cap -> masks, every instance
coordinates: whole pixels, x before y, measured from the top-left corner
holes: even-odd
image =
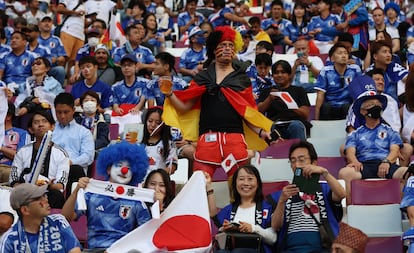
[[[391,8],[395,10],[398,16],[400,13],[400,9],[399,5],[394,2],[389,2],[385,5],[384,9],[384,13],[388,13],[386,12]]]
[[[197,35],[201,35],[207,32],[203,30],[201,30],[199,26],[195,26],[190,32],[189,35],[190,39],[193,36]]]
[[[28,24],[28,25],[22,28],[22,32],[30,32],[34,31],[39,32],[39,30],[38,25],[34,24]]]
[[[348,87],[350,94],[354,101],[353,107],[352,108],[356,116],[362,116],[360,113],[360,109],[363,102],[370,99],[378,99],[381,103],[384,110],[387,104],[387,98],[384,96],[377,93],[375,81],[370,77],[365,75],[354,78]]]
[[[52,16],[48,14],[44,15],[40,20],[41,22],[47,19],[49,20],[53,20]]]
[[[95,48],[94,52],[97,52],[99,50],[104,50],[109,56],[110,54],[108,48],[103,44],[98,44]]]
[[[89,28],[86,33],[87,35],[94,34],[99,35],[100,33],[100,31],[98,29],[94,28]]]
[[[335,243],[345,245],[355,250],[359,253],[364,253],[365,251],[366,246],[368,242],[368,236],[360,230],[350,226],[348,224],[341,222],[340,225],[339,233],[337,237],[334,242]]]
[[[26,204],[28,200],[40,197],[44,195],[47,191],[47,189],[48,185],[37,186],[37,185],[26,183],[22,183],[13,188],[10,195],[10,203],[11,207],[15,210],[18,210],[22,205]]]
[[[122,57],[120,63],[121,61],[121,63],[127,60],[137,63],[135,62],[138,62],[136,56],[132,54],[127,54]]]

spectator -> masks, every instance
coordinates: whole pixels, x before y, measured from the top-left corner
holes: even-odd
[[[200,26],[200,24],[204,22],[205,18],[202,14],[196,11],[197,5],[198,0],[188,0],[186,4],[186,11],[179,14],[178,19],[178,24],[180,35],[182,36],[187,32],[189,35],[194,28],[195,27]]]
[[[146,12],[148,13],[152,13],[155,14],[156,12],[156,7],[157,7],[155,3],[153,1],[149,0],[143,0],[143,2],[146,8]]]
[[[399,17],[400,13],[400,7],[397,3],[393,2],[389,2],[385,5],[384,10],[384,12],[387,18],[384,21],[385,25],[393,27],[397,29],[400,23]]]
[[[53,98],[57,95],[63,91],[61,84],[54,78],[47,75],[47,74],[50,69],[50,63],[48,59],[44,57],[37,57],[32,64],[32,75],[26,79],[26,86],[24,92],[20,93],[16,99],[15,103],[17,102],[19,105],[19,109],[17,115],[22,116],[40,109],[50,109],[52,105],[47,103],[47,98]]]
[[[108,84],[104,83],[97,78],[97,73],[98,65],[97,61],[94,57],[90,56],[85,56],[79,60],[79,64],[82,74],[85,79],[78,82],[73,86],[71,93],[75,99],[75,105],[78,106],[80,105],[80,96],[90,89],[100,94],[101,103],[101,107],[98,108],[99,113],[103,113],[106,109],[111,107],[113,103],[113,96],[111,88]]]
[[[3,237],[0,250],[5,253],[28,252],[39,252],[48,247],[53,248],[55,252],[81,253],[80,244],[67,220],[61,214],[54,214],[50,215],[50,208],[46,194],[48,185],[38,186],[28,183],[24,183],[14,188],[11,193],[10,198],[11,207],[19,214],[19,220]]]
[[[384,40],[380,40],[375,42],[371,44],[371,53],[374,63],[369,66],[366,70],[366,73],[374,68],[378,68],[383,70],[384,74],[385,84],[384,93],[389,95],[399,102],[398,96],[404,93],[404,88],[402,89],[398,88],[398,82],[402,81],[403,83],[406,81],[408,74],[408,70],[403,67],[399,64],[394,62],[392,59],[392,48],[390,43]]]
[[[26,3],[28,3],[28,9],[30,9],[21,16],[27,20],[29,24],[36,24],[37,26],[38,22],[47,14],[44,12],[39,10],[39,1],[37,0],[30,0]]]
[[[94,185],[96,190],[85,193],[84,197],[86,201],[87,209],[83,211],[75,206],[78,195],[80,189],[86,188],[89,184],[93,184],[87,176],[79,179],[78,184],[74,191],[67,200],[62,210],[62,214],[69,220],[74,220],[82,215],[86,215],[88,220],[88,248],[97,252],[102,252],[119,239],[151,219],[150,214],[145,204],[140,201],[135,197],[127,199],[115,197],[116,193],[110,196],[101,194],[104,190],[98,185]],[[97,160],[97,171],[99,175],[103,176],[111,188],[115,187],[111,184],[121,184],[133,191],[138,191],[136,185],[142,181],[145,175],[148,164],[148,160],[143,146],[130,144],[126,142],[122,142],[109,146],[102,150]]]
[[[342,210],[341,201],[346,195],[345,191],[338,181],[327,169],[317,165],[317,154],[312,144],[305,141],[292,144],[289,150],[289,158],[292,170],[296,174],[298,169],[302,169],[302,175],[308,179],[315,174],[320,175],[325,179],[327,183],[318,184],[319,188],[315,194],[303,193],[299,186],[294,184],[290,184],[284,187],[282,191],[278,191],[269,195],[276,205],[272,218],[272,227],[279,234],[278,243],[278,249],[282,252],[330,252],[331,248],[323,248],[321,240],[321,236],[318,223],[322,225],[331,236],[336,237],[339,229],[339,222],[342,217]],[[319,217],[319,221],[315,222],[315,216]]]
[[[4,28],[0,28],[0,58],[4,53],[8,53],[12,51],[12,50],[9,45],[6,44],[7,40],[5,33],[5,29]]]
[[[253,40],[258,41],[256,42],[262,41],[266,41],[270,43],[272,43],[272,41],[267,33],[261,29],[261,22],[259,17],[254,16],[250,18],[249,19],[250,31],[253,38]]]
[[[350,226],[345,223],[341,222],[340,225],[339,233],[332,246],[332,253],[364,253],[366,247],[368,243],[368,236],[360,230]]]
[[[215,27],[221,26],[230,25],[230,22],[239,22],[240,24],[249,25],[247,20],[234,14],[232,9],[228,7],[226,7],[225,0],[213,0],[214,9],[214,13],[209,16],[208,21]]]
[[[111,12],[115,9],[122,10],[123,8],[123,1],[121,0],[114,1],[108,0],[89,0],[84,3],[84,6],[87,14],[97,13],[97,14],[96,18],[104,21],[108,27],[108,24],[109,26]]]
[[[414,110],[414,75],[413,70],[414,69],[410,68],[410,72],[408,75],[406,85],[405,102],[402,109],[402,121],[403,119],[402,137],[404,141],[412,145],[414,145]],[[414,220],[412,224],[414,227]]]
[[[186,82],[190,82],[196,74],[198,74],[203,68],[203,64],[206,59],[206,50],[205,46],[206,38],[205,36],[206,32],[202,30],[196,25],[189,34],[189,40],[190,44],[189,48],[185,50],[182,54],[180,58],[179,66],[179,70],[182,75],[182,77]]]
[[[142,1],[129,1],[128,6],[126,12],[126,16],[122,21],[122,26],[123,30],[126,30],[128,26],[134,25],[138,22],[142,23],[143,19],[146,14],[146,8]]]
[[[320,15],[312,17],[309,23],[308,28],[308,34],[314,38],[315,45],[319,48],[321,54],[327,54],[333,45],[336,40],[337,30],[335,26],[341,23],[340,18],[336,15],[331,14],[330,10],[331,4],[331,0],[319,0],[317,6]]]
[[[114,63],[119,64],[122,57],[126,54],[135,54],[138,62],[137,67],[139,71],[144,69],[147,71],[153,71],[154,67],[154,62],[155,60],[151,50],[141,45],[142,39],[143,39],[143,35],[138,28],[134,26],[131,26],[126,29],[125,34],[126,34],[127,42],[121,47],[119,47],[114,50],[113,57]]]
[[[65,15],[68,17],[65,22],[63,27],[61,27],[61,32],[60,36],[68,58],[67,76],[70,77],[70,72],[75,63],[76,56],[79,50],[84,44],[85,36],[84,32],[85,22],[85,7],[81,1],[75,0],[64,0],[59,3],[57,9],[57,13]]]
[[[171,182],[169,174],[163,169],[158,169],[150,172],[147,176],[143,185],[143,188],[153,189],[155,192],[154,201],[159,201],[159,206],[160,212],[163,212],[173,200],[175,196],[174,195],[173,183]]]
[[[112,91],[114,96],[113,111],[118,115],[124,115],[130,112],[136,114],[140,112],[145,106],[147,90],[148,80],[144,78],[140,77],[136,77],[136,73],[137,67],[136,68],[137,60],[135,56],[136,55],[128,54],[121,59],[121,64],[122,74],[124,75],[124,79],[116,83],[112,86]]]
[[[21,3],[20,1],[11,0],[7,0],[6,2],[6,6],[5,13],[10,19],[14,19],[23,15],[26,11],[26,6]],[[4,23],[3,23],[4,25],[6,24]]]
[[[352,79],[362,74],[361,71],[357,65],[348,65],[349,55],[345,45],[339,42],[329,50],[329,56],[334,65],[326,65],[320,72],[315,88],[317,91],[317,96],[315,108],[315,119],[318,120],[341,119],[345,119],[351,102],[351,98],[348,90],[348,86]]]
[[[309,42],[304,37],[300,37],[294,44],[294,47],[298,57],[295,61],[292,67],[292,78],[293,80],[292,85],[304,88],[306,92],[315,92],[314,88],[318,77],[321,70],[324,66],[323,62],[319,56],[309,56]]]
[[[36,111],[30,119],[28,124],[30,133],[35,137],[35,142],[24,146],[18,150],[18,151],[13,162],[9,181],[10,185],[14,186],[21,183],[31,183],[30,180],[33,176],[34,170],[34,159],[41,145],[44,136],[48,131],[52,131],[55,125],[55,121],[50,113],[46,111]],[[48,185],[48,190],[47,195],[51,208],[62,208],[65,201],[63,193],[66,187],[69,173],[69,158],[66,152],[58,145],[53,143],[46,147],[47,151],[44,163],[39,175],[41,175],[36,182],[37,185]],[[28,167],[29,171],[26,171]]]
[[[83,113],[78,116],[75,119],[77,123],[85,127],[91,131],[95,144],[95,151],[98,151],[107,146],[110,142],[109,137],[109,127],[104,118],[102,114],[97,112],[100,105],[100,101],[99,94],[94,91],[90,90],[85,92],[80,98],[80,103],[83,110]]]
[[[388,125],[381,123],[381,114],[387,104],[387,99],[382,95],[371,95],[372,93],[362,93],[354,103],[353,108],[355,114],[359,114],[365,119],[365,123],[347,137],[345,147],[345,152],[348,163],[346,167],[342,168],[339,172],[338,177],[344,179],[346,183],[346,187],[348,195],[347,201],[350,203],[350,182],[355,179],[378,178],[402,178],[407,168],[401,167],[396,162],[402,145],[402,141],[399,133],[395,131]],[[364,91],[365,87],[361,87],[361,90]]]
[[[372,13],[374,21],[374,26],[369,29],[369,39],[370,41],[374,41],[376,39],[376,35],[378,32],[385,31],[391,36],[392,40],[392,53],[394,53],[400,50],[400,37],[397,29],[391,26],[385,24],[384,10],[379,7],[377,7],[372,10]]]
[[[214,196],[214,190],[211,185],[211,178],[206,172],[206,188],[210,215],[213,219],[220,231],[228,232],[235,231],[243,233],[254,233],[260,235],[263,241],[261,245],[263,252],[270,253],[273,245],[276,241],[277,235],[271,227],[271,220],[272,208],[264,199],[262,188],[262,182],[258,169],[251,165],[244,165],[237,169],[232,177],[231,186],[232,193],[234,194],[234,201],[222,209],[218,213],[216,206]],[[238,252],[256,252],[256,250],[241,248],[237,248]],[[236,223],[240,225],[235,228],[230,223]],[[218,251],[221,252],[231,252],[229,251]]]
[[[5,212],[0,212],[0,243],[1,241],[3,236],[12,226],[14,222],[14,215],[11,213],[7,211],[3,211]]]
[[[348,64],[355,64],[359,66],[362,71],[363,67],[363,63],[361,59],[354,55],[352,53],[354,41],[354,39],[350,33],[339,33],[338,36],[338,41],[339,41],[345,46],[347,50],[349,55]],[[328,60],[327,58],[327,65],[332,63],[329,58]]]
[[[267,32],[270,36],[273,43],[273,45],[280,45],[284,46],[284,33],[285,29],[292,23],[288,20],[283,18],[283,4],[281,0],[276,0],[272,1],[270,6],[271,16],[270,18],[262,20],[262,22],[261,26],[263,30]]]
[[[258,105],[259,111],[266,115],[270,119],[275,122],[277,129],[281,135],[282,138],[287,139],[297,139],[306,140],[306,128],[310,129],[310,125],[307,121],[309,114],[309,110],[310,104],[305,90],[301,87],[291,86],[290,79],[292,69],[287,61],[281,60],[272,65],[272,73],[274,81],[277,85],[277,87],[270,87],[261,91]],[[290,109],[288,105],[289,102],[282,98],[284,96],[278,96],[273,93],[278,91],[287,93],[297,105],[297,109]]]
[[[148,95],[147,93],[148,106],[150,107],[155,105],[155,102],[159,106],[163,106],[165,98],[165,94],[162,93],[160,87],[160,78],[164,78],[166,77],[170,79],[172,83],[172,90],[183,90],[188,87],[188,83],[182,79],[174,75],[174,71],[175,57],[170,54],[165,52],[156,55],[154,74],[160,77],[156,79],[150,80],[147,87]]]
[[[180,113],[189,112],[197,101],[201,102],[198,115],[197,111],[193,114],[192,121],[187,121],[186,125],[171,125],[177,127],[186,127],[186,131],[182,129],[185,134],[187,130],[193,134],[183,135],[185,139],[192,141],[198,138],[197,148],[195,155],[194,170],[204,170],[212,176],[216,167],[231,154],[239,165],[245,164],[249,158],[249,154],[244,137],[243,120],[247,120],[249,128],[263,138],[270,138],[270,132],[271,122],[256,110],[250,80],[245,74],[246,70],[240,63],[232,61],[235,55],[241,48],[241,36],[233,29],[227,26],[218,28],[208,37],[207,48],[208,59],[205,64],[208,68],[200,72],[193,80],[189,88],[181,92],[176,91],[177,95],[171,90],[163,92],[174,108],[168,107],[168,110],[177,109]],[[164,119],[172,121],[173,114],[163,114]],[[231,176],[236,168],[232,165],[227,174]],[[243,113],[246,111],[239,108],[244,108],[249,111],[249,115]],[[179,99],[181,95],[187,97],[183,101]],[[199,132],[195,131],[198,126]]]
[[[155,55],[165,50],[165,37],[163,33],[158,31],[158,26],[155,14],[150,13],[145,16],[142,24],[146,30],[146,32],[145,36],[142,41],[148,43],[153,46],[154,50],[153,49],[153,54]]]
[[[62,147],[68,154],[70,161],[70,169],[68,177],[67,190],[67,197],[71,192],[71,187],[73,182],[77,182],[78,179],[88,174],[88,166],[93,163],[94,153],[94,144],[93,137],[90,131],[77,123],[74,119],[74,114],[75,110],[74,105],[74,97],[68,93],[61,93],[55,97],[54,103],[58,124],[55,126],[52,137],[52,141]]]
[[[286,45],[290,48],[294,48],[294,43],[300,39],[301,38],[306,38],[308,31],[308,21],[307,19],[308,15],[307,8],[308,8],[307,4],[306,4],[302,2],[299,2],[295,3],[291,19],[293,21],[287,25],[284,30],[284,41]]]
[[[241,61],[250,62],[250,63],[254,62],[256,56],[255,49],[257,43],[254,41],[250,31],[248,28],[243,25],[238,27],[237,30],[242,36],[243,44],[242,49],[237,55],[238,59]]]
[[[266,90],[272,87],[275,88],[276,84],[271,74],[272,60],[271,56],[270,56],[266,53],[261,53],[256,56],[255,62],[255,66],[257,70],[257,75],[252,77],[249,76],[251,80],[252,83],[253,95],[256,101],[257,102],[258,102],[260,95],[263,90]]]
[[[119,66],[115,66],[111,57],[110,52],[107,47],[103,44],[98,44],[95,49],[95,57],[98,64],[97,76],[99,80],[111,86],[117,81],[121,81],[123,76],[121,71],[120,70]]]
[[[200,24],[200,29],[204,31],[205,31],[204,37],[207,39],[210,34],[210,33],[214,31],[214,27],[213,26],[209,21],[204,21],[204,22]]]
[[[11,39],[10,46],[12,49],[12,51],[3,55],[0,60],[0,77],[6,84],[15,83],[19,85],[19,91],[24,93],[25,86],[25,82],[27,77],[31,76],[31,66],[36,56],[32,53],[26,50],[26,46],[27,40],[25,34],[17,31],[12,34]]]
[[[46,15],[40,20],[38,25],[39,27],[40,34],[38,37],[38,41],[40,45],[49,49],[51,54],[51,64],[50,75],[55,76],[60,83],[63,87],[66,75],[64,68],[66,64],[66,58],[67,54],[59,37],[51,34],[53,24],[53,20],[50,16]]]
[[[274,46],[270,43],[266,41],[261,41],[257,43],[254,52],[255,50],[256,57],[260,54],[266,53],[267,54],[271,57],[273,56],[274,48]],[[257,67],[256,66],[255,62],[252,62],[250,66],[249,67],[248,66],[246,71],[247,75],[251,80],[255,79],[259,76]],[[252,85],[256,85],[253,80]],[[258,96],[254,97],[257,101]],[[273,58],[271,58],[271,62],[273,62]],[[252,86],[253,90],[256,86]],[[258,91],[254,90],[255,94]],[[259,82],[263,83],[262,81]]]

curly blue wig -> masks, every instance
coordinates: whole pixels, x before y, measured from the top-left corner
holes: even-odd
[[[123,140],[122,142],[111,145],[103,149],[100,153],[98,157],[96,165],[97,173],[105,177],[105,180],[109,180],[109,176],[107,172],[107,169],[117,162],[125,160],[129,162],[131,171],[133,175],[131,180],[128,184],[135,186],[142,182],[147,172],[147,169],[149,165],[148,158],[147,154],[143,145],[139,145],[131,144]]]

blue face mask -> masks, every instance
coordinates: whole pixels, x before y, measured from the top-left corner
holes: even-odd
[[[196,39],[197,43],[204,45],[206,42],[206,38],[203,36],[198,36]]]

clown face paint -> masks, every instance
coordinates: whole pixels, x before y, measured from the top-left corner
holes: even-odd
[[[128,184],[132,179],[132,173],[130,169],[130,166],[128,161],[120,161],[120,162],[113,164],[109,170],[110,180],[112,182],[123,184]]]

